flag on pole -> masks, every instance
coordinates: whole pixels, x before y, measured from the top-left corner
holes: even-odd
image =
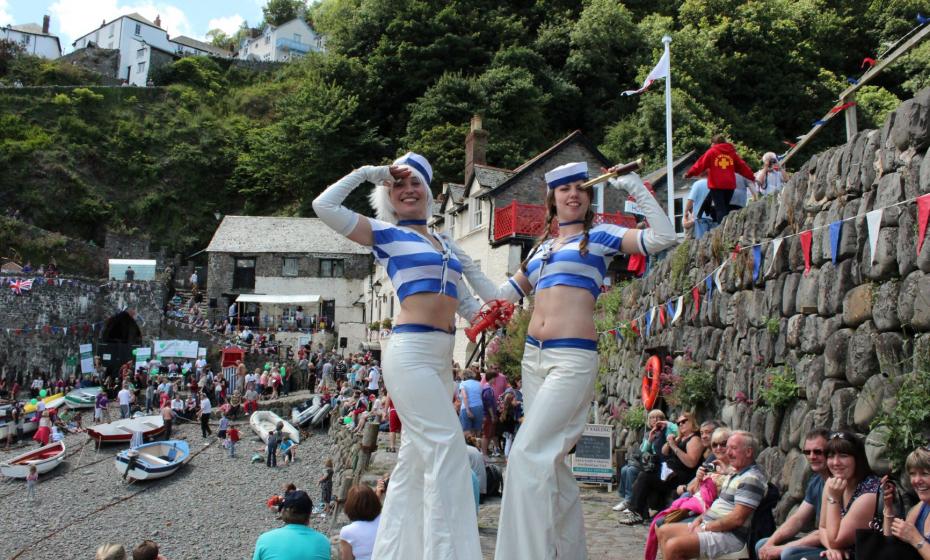
[[[667,77],[669,73],[669,57],[667,49],[656,65],[645,79],[641,88],[637,90],[628,90],[623,92],[622,95],[626,96],[640,94],[650,87],[651,84],[655,81]]]
[[[29,279],[30,280],[18,280],[11,282],[11,286],[12,291],[19,295],[24,291],[32,290],[33,280]]]

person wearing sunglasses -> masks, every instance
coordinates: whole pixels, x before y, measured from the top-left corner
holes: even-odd
[[[825,482],[819,527],[820,545],[827,549],[821,556],[829,560],[845,560],[854,550],[856,530],[869,528],[872,523],[882,524],[882,519],[876,519],[876,495],[880,488],[880,480],[871,470],[865,452],[864,444],[856,435],[848,431],[831,432],[826,448],[827,465],[831,475]]]
[[[639,524],[649,517],[649,497],[656,495],[669,499],[679,484],[685,484],[693,478],[701,460],[704,448],[698,434],[698,426],[692,413],[686,412],[679,415],[676,422],[679,430],[679,436],[669,436],[661,451],[663,465],[655,472],[643,472],[639,474],[633,486],[632,500],[629,506],[630,512],[623,515],[619,522],[626,525],[634,525]],[[667,505],[667,500],[661,506]]]
[[[809,480],[803,502],[769,538],[760,540],[755,544],[757,556],[760,560],[800,560],[804,558],[819,558],[820,553],[825,550],[821,545],[819,534],[816,530],[806,534],[800,534],[808,526],[819,527],[824,482],[830,475],[826,459],[826,446],[831,432],[825,429],[813,429],[806,435],[803,446],[803,452],[813,473]]]

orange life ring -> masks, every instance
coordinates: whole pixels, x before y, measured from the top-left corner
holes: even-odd
[[[659,357],[654,355],[648,359],[645,368],[645,373],[642,379],[641,390],[641,396],[644,406],[647,410],[651,410],[654,406],[657,400],[660,388],[661,364]]]

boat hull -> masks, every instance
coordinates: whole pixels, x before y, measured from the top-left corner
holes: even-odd
[[[300,433],[295,427],[272,412],[268,411],[256,411],[250,418],[250,426],[255,433],[267,444],[268,432],[275,430],[278,422],[283,422],[284,426],[283,431],[294,443],[300,443]]]
[[[141,432],[144,438],[151,438],[165,432],[164,420],[159,416],[144,416],[136,418],[119,420],[106,424],[101,424],[87,428],[88,436],[99,443],[127,442],[131,440],[134,431]]]
[[[29,473],[30,466],[35,466],[39,474],[47,473],[61,464],[64,459],[66,448],[63,442],[57,442],[16,457],[7,462],[0,463],[0,474],[7,477],[25,479]]]
[[[190,459],[190,452],[188,444],[181,440],[169,440],[141,445],[133,450],[128,450],[118,453],[114,459],[117,471],[125,478],[131,478],[135,480],[152,480],[168,477],[176,472]],[[173,449],[176,456],[171,460],[163,458]],[[138,457],[130,458],[130,452],[138,452]]]

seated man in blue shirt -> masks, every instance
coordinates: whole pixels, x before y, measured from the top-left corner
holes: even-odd
[[[803,447],[803,452],[808,461],[813,473],[808,483],[803,502],[768,539],[761,539],[756,545],[757,557],[761,560],[800,560],[804,558],[818,558],[823,549],[818,532],[820,510],[825,478],[830,476],[826,463],[825,449],[829,436],[829,431],[824,429],[814,429],[807,434]],[[805,535],[797,536],[804,528],[813,526],[815,530]]]
[[[313,506],[311,499],[304,491],[296,491],[288,494],[281,506],[281,517],[286,526],[263,533],[257,540],[252,560],[330,560],[330,541],[325,536],[308,526]]]

